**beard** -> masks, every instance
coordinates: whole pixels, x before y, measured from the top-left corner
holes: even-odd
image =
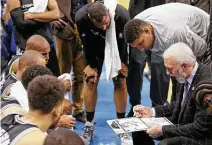
[[[182,84],[186,82],[186,75],[182,70],[178,72],[179,73],[175,75],[176,80],[180,83]]]
[[[182,84],[186,82],[186,79],[181,76],[182,77],[176,77],[176,80],[180,83]]]

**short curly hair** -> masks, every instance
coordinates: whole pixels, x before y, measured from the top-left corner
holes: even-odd
[[[62,103],[64,99],[65,89],[63,84],[59,81],[57,77],[48,75],[44,75],[42,76],[38,76],[32,80],[29,84],[27,91],[29,103],[29,108],[32,110],[39,110],[43,113],[50,113],[54,107],[60,103]]]
[[[35,66],[31,66],[26,69],[22,75],[21,80],[21,82],[25,89],[27,90],[28,85],[30,81],[32,81],[35,77],[43,75],[53,75],[51,71],[47,68],[45,66],[39,65],[33,65]]]
[[[129,21],[125,24],[124,29],[124,33],[125,39],[127,43],[131,43],[137,39],[138,39],[141,34],[142,34],[143,30],[142,28],[143,28],[149,25],[148,23],[142,20],[138,19],[133,19]]]
[[[102,23],[103,17],[103,16],[107,16],[108,12],[108,10],[104,4],[100,2],[94,2],[88,9],[88,14],[90,18],[95,20],[95,21],[100,23],[101,21]]]

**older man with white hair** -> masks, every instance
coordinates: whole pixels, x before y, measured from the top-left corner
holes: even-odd
[[[163,54],[165,67],[168,75],[175,77],[178,81],[176,95],[177,101],[165,106],[158,106],[153,108],[149,108],[141,105],[134,107],[134,115],[138,117],[167,117],[174,125],[154,126],[146,131],[147,134],[152,137],[160,137],[158,136],[165,138],[160,143],[160,145],[186,145],[189,140],[190,144],[194,139],[204,139],[206,144],[212,136],[211,131],[212,133],[211,127],[207,127],[212,123],[207,122],[208,115],[202,110],[196,107],[194,93],[196,87],[199,82],[207,79],[212,78],[212,69],[197,62],[193,52],[189,46],[184,43],[180,42],[170,46]],[[137,141],[134,145],[138,144],[144,141],[143,136],[138,134],[146,134],[143,132],[138,132],[136,136],[139,136],[139,143],[137,138],[136,141]],[[193,141],[193,145],[199,144],[194,142]],[[148,136],[145,137],[148,138]]]

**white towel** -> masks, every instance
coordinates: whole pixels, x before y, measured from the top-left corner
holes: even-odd
[[[111,17],[111,22],[109,27],[106,31],[105,46],[105,57],[104,61],[106,70],[106,79],[109,80],[117,76],[119,71],[121,68],[121,62],[119,54],[117,42],[116,35],[115,23],[114,19],[115,15],[115,11],[117,6],[117,0],[104,0],[104,5],[109,9],[110,19]]]
[[[61,75],[57,78],[59,79],[64,78],[66,80],[67,79],[71,81],[69,82],[73,82],[71,80],[71,75],[69,73],[65,73]],[[70,100],[69,97],[71,95],[70,90],[68,93],[67,91],[64,97],[65,99]]]
[[[29,111],[29,107],[28,102],[27,92],[23,86],[21,82],[22,81],[17,81],[16,84],[15,82],[11,88],[10,96],[16,99],[19,103],[22,108],[27,112]]]
[[[41,13],[45,12],[46,8],[47,10],[48,0],[33,0],[33,7],[29,8],[29,10],[24,13]]]

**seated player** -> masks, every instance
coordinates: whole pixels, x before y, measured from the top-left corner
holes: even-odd
[[[27,145],[31,144],[38,145],[43,145],[46,137],[46,131],[52,124],[57,124],[63,111],[63,103],[65,91],[63,84],[59,81],[56,77],[48,75],[42,75],[44,76],[39,76],[35,78],[30,82],[28,87],[27,92],[29,103],[29,112],[24,115],[18,115],[12,114],[7,116],[1,120],[1,137],[4,137],[1,140],[1,144],[8,145],[12,144],[15,145]]]

